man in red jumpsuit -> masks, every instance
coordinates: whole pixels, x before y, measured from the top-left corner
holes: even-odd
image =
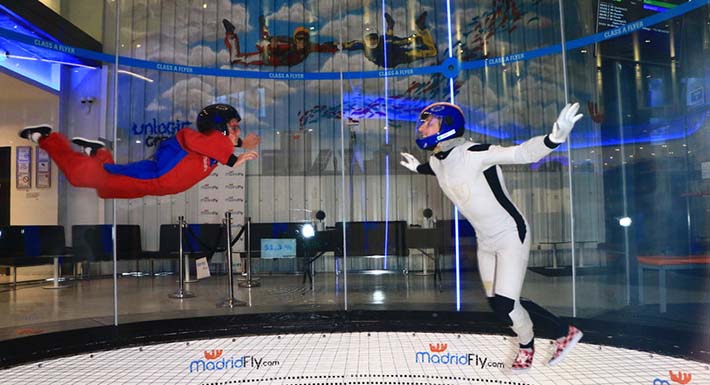
[[[75,137],[72,141],[85,149],[81,152],[73,151],[66,137],[59,133],[53,132],[50,126],[44,125],[27,127],[19,132],[19,136],[39,144],[49,155],[73,186],[95,188],[100,198],[106,199],[113,198],[130,199],[151,195],[156,196],[180,193],[190,188],[209,175],[218,163],[234,167],[256,158],[257,153],[253,151],[260,142],[260,138],[254,134],[247,135],[243,141],[240,137],[240,116],[234,107],[224,104],[213,104],[202,109],[197,118],[197,131],[190,128],[183,128],[172,137],[161,142],[152,159],[121,165],[115,164],[111,154],[105,147],[104,142]],[[232,153],[235,146],[251,150],[237,156]]]
[[[314,43],[310,42],[310,31],[302,25],[296,28],[291,36],[271,36],[267,26],[265,18],[262,14],[259,18],[260,32],[260,41],[256,44],[257,52],[241,52],[239,39],[235,32],[235,26],[226,19],[222,19],[226,31],[224,42],[229,52],[231,64],[248,65],[292,66],[302,63],[311,52],[320,53],[335,53],[338,49],[334,42]]]

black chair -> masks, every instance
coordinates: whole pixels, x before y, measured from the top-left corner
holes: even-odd
[[[343,228],[343,222],[339,222],[335,223],[335,230],[341,234],[341,237],[336,237],[338,246],[335,251],[336,263],[337,266],[337,258],[343,256],[345,251],[349,257],[394,256],[400,256],[407,257],[409,254],[406,244],[406,229],[407,225],[405,221],[363,221],[361,222],[345,222],[346,250],[343,246],[342,234]],[[406,268],[402,271],[407,274]]]
[[[405,221],[364,221],[362,222],[345,222],[345,230],[347,242],[347,255],[352,256],[362,256],[385,255],[408,256],[408,251],[405,238],[407,226]],[[340,246],[336,252],[337,256],[343,256],[342,238],[338,241]],[[343,222],[337,222],[335,225],[335,231],[342,231],[343,227]]]
[[[443,220],[437,220],[435,227],[437,229],[438,237],[436,253],[436,270],[440,275],[441,269],[439,265],[441,260],[440,256],[444,254],[453,254],[455,251],[456,238],[455,223],[454,219],[447,219]],[[459,221],[459,244],[461,250],[465,250],[465,254],[461,254],[469,261],[468,265],[475,266],[477,246],[477,243],[475,231],[471,224],[465,219],[461,218]]]
[[[0,265],[8,265],[12,262],[14,258],[24,256],[24,240],[21,226],[0,226]]]
[[[17,281],[17,267],[30,266],[47,263],[36,258],[25,258],[25,241],[22,226],[0,226],[0,266],[6,266],[10,268],[12,277],[12,285],[16,287]]]
[[[439,230],[435,228],[431,228],[411,227],[411,226],[406,229],[406,247],[409,249],[415,249],[420,251],[424,257],[433,260],[435,265],[434,274],[435,281],[439,272],[436,266],[437,264],[436,251],[440,246],[439,242],[441,241],[439,234]],[[426,260],[423,261],[423,270],[426,271]],[[426,251],[428,249],[433,249],[435,253],[430,253]]]
[[[83,257],[87,261],[91,262],[102,261],[113,261],[113,242],[112,231],[113,225],[109,224],[99,224],[97,225],[76,225],[72,226],[72,245],[75,255]],[[135,261],[135,270],[125,275],[139,276],[148,274],[139,271],[140,260],[149,257],[142,249],[142,242],[140,226],[136,225],[118,224],[116,227],[116,258],[118,261],[127,260]]]
[[[72,225],[72,247],[75,254],[84,257],[88,262],[103,261],[109,261],[113,260],[113,252],[112,225],[102,224],[97,225]]]
[[[50,263],[54,263],[54,280],[53,285],[47,288],[58,288],[65,287],[59,285],[61,263],[63,258],[71,258],[75,257],[66,246],[65,239],[64,227],[57,225],[44,225],[36,226],[30,225],[28,226],[8,226],[0,227],[0,265],[10,266],[13,271],[13,285],[16,285],[17,274],[16,267],[44,265]]]

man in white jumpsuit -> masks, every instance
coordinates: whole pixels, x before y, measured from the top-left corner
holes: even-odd
[[[566,140],[574,125],[583,115],[578,113],[579,103],[565,105],[549,135],[534,137],[517,146],[505,147],[494,145],[472,143],[463,138],[465,121],[463,113],[458,106],[448,103],[435,103],[424,108],[420,114],[421,123],[417,129],[420,135],[416,141],[420,148],[434,151],[427,163],[421,163],[411,154],[403,153],[402,165],[415,173],[435,175],[443,191],[475,229],[478,245],[478,268],[489,304],[499,319],[509,325],[518,336],[520,348],[512,366],[514,373],[528,370],[533,363],[534,347],[533,321],[551,328],[559,337],[549,365],[556,365],[582,337],[583,333],[573,326],[565,324],[556,316],[531,301],[520,298],[528,261],[531,235],[526,220],[511,200],[506,188],[499,165],[533,163],[547,155]]]

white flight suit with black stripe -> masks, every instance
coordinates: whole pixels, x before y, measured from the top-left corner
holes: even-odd
[[[523,164],[536,162],[554,150],[559,145],[550,141],[547,136],[538,136],[516,146],[506,147],[465,141],[449,150],[436,153],[429,158],[429,162],[418,166],[417,172],[435,175],[443,191],[475,229],[478,245],[478,265],[481,278],[487,297],[502,296],[515,301],[512,311],[508,314],[514,332],[518,335],[521,346],[530,343],[533,338],[532,322],[528,313],[520,302],[520,295],[527,267],[531,236],[526,220],[512,201],[507,191],[499,164]],[[556,317],[542,308],[551,317]]]

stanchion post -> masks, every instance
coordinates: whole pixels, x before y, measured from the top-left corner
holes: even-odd
[[[228,283],[228,295],[227,299],[217,304],[218,307],[227,307],[232,308],[238,306],[245,306],[247,302],[236,300],[234,293],[233,264],[232,243],[232,233],[231,229],[232,225],[232,221],[231,212],[227,211],[225,214],[226,252],[228,267],[227,265]]]
[[[245,280],[241,280],[238,285],[246,288],[256,287],[260,286],[260,282],[256,279],[252,278],[251,253],[251,244],[250,242],[251,230],[250,226],[251,222],[251,218],[247,216],[246,221],[247,230],[246,245],[247,255],[246,259],[247,267],[247,277]]]
[[[183,235],[186,222],[183,216],[179,216],[178,220],[179,246],[179,259],[178,263],[179,267],[179,288],[175,293],[169,294],[169,297],[178,299],[191,298],[195,296],[192,292],[185,290],[184,285],[184,273],[183,269],[184,263]]]

